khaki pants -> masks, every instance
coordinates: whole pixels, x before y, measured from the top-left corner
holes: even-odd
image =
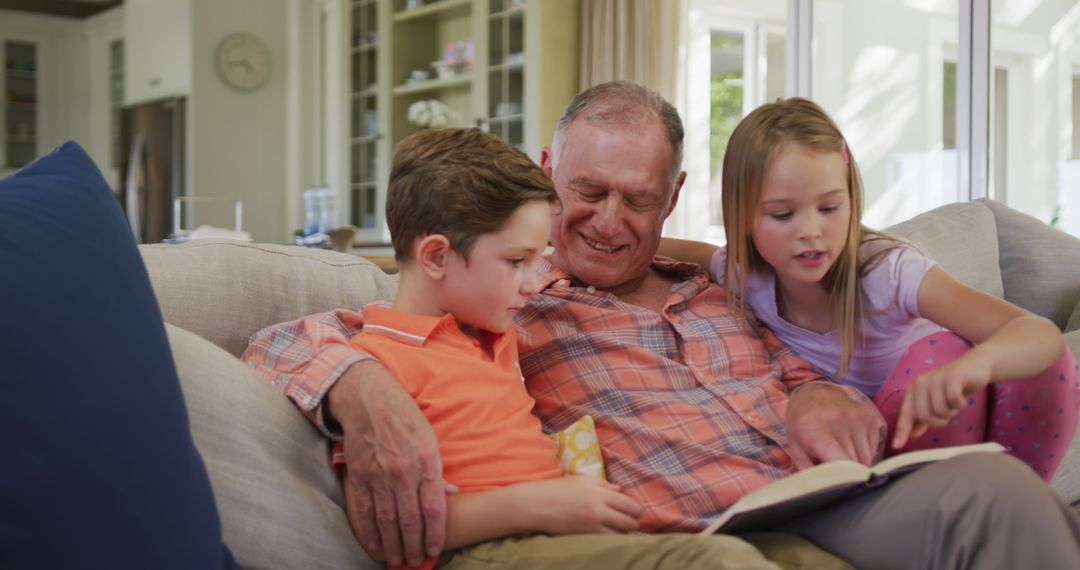
[[[1006,454],[972,454],[933,464],[859,498],[787,524],[779,530],[799,534],[860,568],[876,569],[1051,569],[1080,568],[1080,520],[1027,465]]]
[[[511,537],[487,542],[446,553],[441,558],[436,568],[450,570],[486,570],[505,569],[598,570],[612,569],[649,570],[669,569],[676,570],[716,569],[733,570],[794,570],[798,569],[845,570],[852,567],[797,536],[778,534],[747,535],[746,540],[732,536],[720,535],[702,536],[690,534],[658,534],[654,535],[584,535]]]
[[[1080,568],[1080,521],[1026,465],[1006,454],[972,454],[931,465],[853,500],[795,520],[777,529],[779,533],[736,537],[720,535],[574,535],[558,537],[534,536],[493,541],[444,554],[439,567],[455,570],[529,568],[576,569],[741,568],[851,568],[825,551],[831,552],[861,569],[963,569]],[[794,535],[800,535],[825,550],[813,549]]]

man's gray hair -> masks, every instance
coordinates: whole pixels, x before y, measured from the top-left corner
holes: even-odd
[[[601,126],[644,126],[654,117],[660,120],[666,131],[675,156],[674,173],[681,169],[683,154],[684,127],[676,109],[660,95],[651,89],[629,81],[609,81],[589,88],[574,97],[557,124],[552,145],[552,163],[556,163],[562,150],[566,130],[573,121],[583,114],[586,121]]]

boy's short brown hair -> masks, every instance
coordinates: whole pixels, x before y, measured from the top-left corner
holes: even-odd
[[[478,236],[498,231],[520,206],[530,200],[557,201],[557,196],[552,182],[527,155],[494,135],[476,129],[448,128],[424,130],[408,136],[397,145],[391,170],[385,214],[398,262],[409,260],[414,240],[426,235],[441,234],[448,238],[452,248],[466,259]]]

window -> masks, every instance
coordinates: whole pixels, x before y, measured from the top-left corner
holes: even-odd
[[[723,217],[719,193],[719,176],[728,139],[743,115],[744,90],[743,47],[743,34],[713,29],[711,33],[710,121],[710,153],[709,170],[713,175],[711,199],[711,225],[722,226]]]
[[[943,66],[942,112],[942,133],[943,149],[948,150],[955,150],[957,146],[957,65],[955,61],[946,61]]]
[[[1077,65],[1080,61],[1080,47],[1075,40],[1080,34],[1080,6],[1073,0],[1047,0],[1040,2],[1013,0],[996,0],[990,4],[991,39],[990,134],[988,196],[1080,237],[1080,163],[1077,159]]]
[[[957,200],[960,195],[958,175],[957,90],[958,1],[936,2],[897,2],[890,0],[815,0],[812,7],[811,98],[825,108],[843,132],[860,168],[864,186],[864,223],[873,228],[883,228],[943,204]]]
[[[724,243],[721,202],[721,170],[724,152],[731,133],[743,116],[762,103],[784,96],[787,1],[769,0],[754,3],[752,9],[740,0],[689,0],[687,35],[690,47],[687,52],[687,101],[683,116],[687,131],[685,165],[688,175],[680,200],[680,207],[669,233],[720,244]],[[697,125],[709,125],[706,130]]]
[[[1071,106],[1072,110],[1070,120],[1072,127],[1072,147],[1071,160],[1080,160],[1080,125],[1077,125],[1076,117],[1080,117],[1080,70],[1074,70],[1074,74],[1072,79],[1071,102]]]

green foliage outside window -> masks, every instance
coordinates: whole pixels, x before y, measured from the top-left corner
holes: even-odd
[[[742,116],[743,98],[743,89],[742,85],[743,73],[739,71],[713,75],[711,83],[710,166],[714,175],[718,174],[721,166],[729,138]]]

